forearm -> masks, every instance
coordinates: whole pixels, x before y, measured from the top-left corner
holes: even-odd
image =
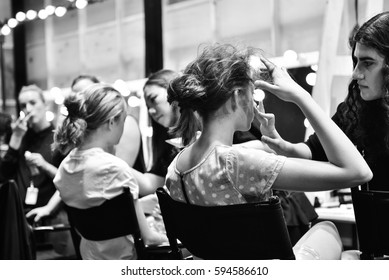
[[[285,141],[286,143],[286,149],[282,155],[289,157],[303,158],[306,159],[312,159],[312,155],[311,151],[307,145],[303,143],[292,143]]]
[[[132,168],[131,169],[131,170],[139,186],[139,194],[141,197],[147,195],[154,193],[158,188],[163,186],[164,182],[164,178],[160,176],[150,173],[142,173]]]
[[[13,148],[15,150],[19,150],[21,146],[23,138],[24,137],[21,137],[17,135],[16,136],[14,132],[11,136],[9,143],[9,147]]]
[[[46,206],[47,208],[51,215],[57,208],[58,208],[61,202],[61,199],[59,191],[56,191],[50,199]]]
[[[316,133],[326,153],[329,162],[348,171],[351,174],[358,178],[371,178],[371,171],[353,144],[349,139],[340,129],[324,112],[320,107],[310,96],[306,96],[308,93],[303,90],[304,92],[300,94],[301,98],[296,103],[300,108],[309,121]]]
[[[145,241],[146,245],[156,244],[160,244],[165,241],[167,240],[166,237],[152,230],[151,229],[148,224],[144,213],[141,207],[138,199],[135,199],[134,202],[135,209],[140,229],[142,237]]]
[[[40,169],[46,173],[50,178],[54,179],[55,176],[58,169],[58,168],[51,164],[47,162],[41,166],[40,165]]]

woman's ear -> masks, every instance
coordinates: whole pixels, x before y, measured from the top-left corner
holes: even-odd
[[[233,93],[231,97],[231,107],[233,111],[235,111],[237,107],[238,102],[239,104],[240,92],[240,88],[235,88],[233,91]]]
[[[108,127],[109,131],[110,130],[114,127],[115,121],[115,120],[113,117],[109,119],[107,123]]]

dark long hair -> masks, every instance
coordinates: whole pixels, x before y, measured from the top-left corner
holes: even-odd
[[[372,146],[378,151],[380,147],[385,147],[387,152],[389,152],[389,12],[385,12],[377,15],[366,22],[358,29],[355,29],[350,39],[350,43],[352,50],[353,67],[356,67],[357,61],[354,54],[357,43],[364,45],[375,50],[384,57],[384,65],[382,69],[383,81],[384,81],[382,98],[372,101],[365,101],[361,98],[360,91],[356,80],[352,80],[348,87],[348,94],[341,110],[343,113],[340,117],[340,125],[347,135],[360,150],[364,149],[366,145]]]
[[[161,157],[171,156],[165,155],[166,151],[171,150],[170,144],[166,143],[167,139],[171,138],[169,132],[168,134],[169,128],[164,127],[155,121],[150,117],[151,125],[153,129],[152,145],[153,155],[153,159],[152,163],[153,167],[161,158]],[[150,75],[145,83],[144,87],[153,85],[158,86],[167,90],[171,81],[179,75],[178,73],[172,70],[168,69],[162,69]],[[172,110],[175,117],[174,122],[178,119],[179,112],[177,106],[173,105]]]

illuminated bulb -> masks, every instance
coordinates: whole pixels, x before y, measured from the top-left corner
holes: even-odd
[[[62,105],[64,101],[64,97],[63,97],[61,89],[57,87],[53,87],[50,91],[50,93],[53,97],[54,95],[54,100],[55,104],[60,105]]]
[[[149,126],[150,127],[146,127],[140,130],[142,130],[142,135],[145,135],[147,137],[152,137],[153,135],[153,128]]]
[[[60,6],[56,8],[55,11],[55,15],[59,17],[61,17],[65,15],[67,11],[68,10],[64,7]]]
[[[265,67],[261,60],[260,61],[260,57],[252,55],[251,57],[250,55],[249,63],[251,67],[257,70],[262,69],[260,68],[265,68]]]
[[[120,92],[122,96],[126,97],[130,95],[131,93],[127,85],[123,80],[119,79],[114,82],[113,87]]]
[[[48,16],[47,11],[43,9],[38,12],[38,17],[43,20],[47,18]]]
[[[311,127],[310,123],[309,123],[308,119],[305,119],[304,122],[304,126],[307,128]]]
[[[65,116],[68,116],[68,111],[66,107],[64,106],[63,105],[60,109],[60,113]]]
[[[311,69],[316,72],[318,70],[318,66],[316,63],[315,65],[311,65]]]
[[[37,14],[38,13],[34,10],[29,10],[28,12],[27,10],[26,16],[28,20],[32,20],[36,18]]]
[[[258,102],[264,101],[263,100],[265,97],[265,92],[263,90],[259,89],[256,89],[254,90],[253,99]]]
[[[9,26],[8,25],[4,25],[1,29],[0,31],[1,33],[2,34],[6,36],[10,34],[11,32],[11,30]]]
[[[77,0],[75,4],[75,5],[78,9],[82,9],[86,7],[88,5],[88,1],[84,0]]]
[[[26,18],[26,14],[23,12],[18,12],[15,17],[19,22],[21,22],[25,20]]]
[[[64,97],[61,95],[57,95],[59,96],[56,96],[54,102],[56,103],[54,104],[61,105],[64,103]]]
[[[53,121],[55,117],[54,113],[50,111],[47,111],[46,114],[46,120],[49,122]]]
[[[45,9],[41,9],[38,13],[38,17],[43,20],[47,18],[48,16],[48,14],[46,10]]]
[[[287,61],[296,61],[298,58],[298,56],[296,52],[292,50],[286,50],[283,55],[284,59]]]
[[[139,98],[135,96],[130,96],[128,100],[128,102],[127,102],[130,107],[139,107],[140,105],[140,98]]]
[[[13,28],[17,26],[18,22],[15,18],[10,18],[12,19],[9,19],[7,23],[10,28]]]
[[[47,5],[45,9],[47,14],[49,15],[53,15],[55,12],[55,7],[51,5]]]
[[[316,82],[316,80],[317,74],[313,72],[312,72],[308,74],[307,73],[306,80],[307,84],[311,86],[314,86]]]

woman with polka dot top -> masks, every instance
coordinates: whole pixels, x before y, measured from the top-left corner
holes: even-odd
[[[168,101],[179,106],[181,114],[176,126],[171,131],[178,136],[182,136],[189,143],[194,140],[199,124],[197,114],[202,122],[202,133],[200,137],[181,151],[170,164],[166,178],[166,185],[174,199],[192,204],[208,206],[238,204],[268,200],[272,193],[272,189],[291,191],[321,191],[349,187],[361,184],[371,179],[371,171],[362,157],[351,142],[313,100],[308,92],[295,83],[284,68],[278,67],[263,57],[258,49],[248,48],[241,50],[229,44],[217,44],[205,47],[196,59],[187,66],[182,75],[171,82],[168,91]],[[253,102],[253,92],[256,87],[268,91],[287,102],[292,102],[299,106],[314,128],[329,158],[329,163],[303,159],[289,158],[276,154],[263,144],[262,149],[256,147],[247,147],[232,145],[234,131],[248,131],[254,118],[259,118],[262,122],[267,120],[267,115]],[[296,259],[339,259],[342,251],[342,244],[335,226],[328,221],[313,226],[294,246]],[[259,57],[272,79],[271,83],[257,78],[261,70],[253,68],[250,63],[254,57]]]

